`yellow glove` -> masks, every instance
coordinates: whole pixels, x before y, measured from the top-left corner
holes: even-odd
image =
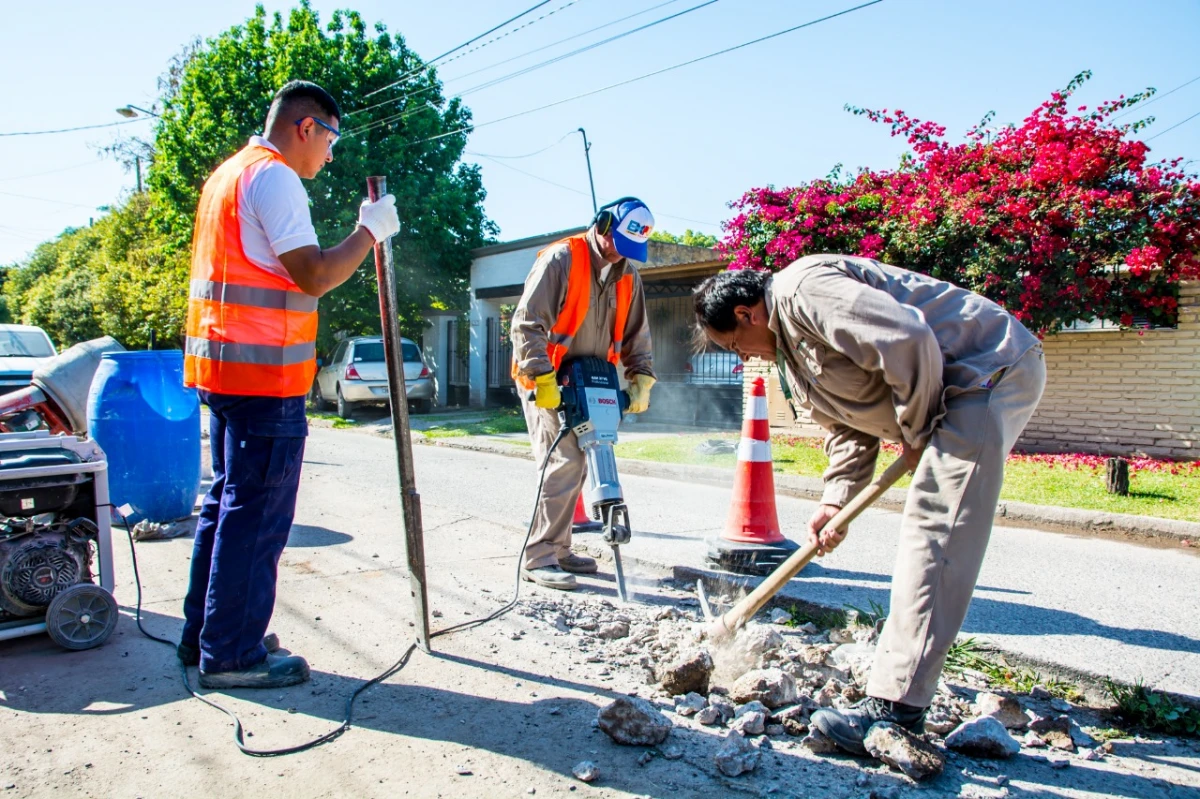
[[[628,389],[630,401],[628,412],[637,414],[647,411],[649,407],[649,398],[651,389],[656,381],[655,377],[638,373],[631,378]]]
[[[557,409],[561,403],[561,393],[556,381],[556,372],[551,372],[535,377],[535,407],[546,409]]]

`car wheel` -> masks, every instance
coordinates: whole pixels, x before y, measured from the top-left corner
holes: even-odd
[[[414,413],[421,414],[429,414],[432,409],[432,401],[428,399],[422,399],[420,400],[414,400],[411,404]]]
[[[343,419],[348,419],[351,414],[352,405],[344,398],[339,385],[337,388],[336,402],[337,406],[337,415]]]

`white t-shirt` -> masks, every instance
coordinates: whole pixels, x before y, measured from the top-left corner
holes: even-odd
[[[265,159],[244,170],[239,180],[239,219],[243,250],[250,261],[264,269],[292,281],[277,255],[310,245],[318,245],[318,239],[312,222],[308,195],[297,173],[283,162]],[[264,147],[279,152],[265,137],[251,136],[250,145]]]

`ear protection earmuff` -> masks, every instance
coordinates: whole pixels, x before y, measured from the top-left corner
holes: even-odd
[[[620,198],[601,207],[594,218],[592,223],[595,227],[599,235],[609,235],[616,220],[616,216],[611,209],[616,209],[622,204],[629,201],[641,202],[638,198],[630,196],[626,196]]]

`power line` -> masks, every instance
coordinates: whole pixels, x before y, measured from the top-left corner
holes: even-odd
[[[1200,116],[1200,110],[1185,119],[1168,128],[1165,129],[1146,139],[1147,142],[1155,139],[1183,125]]]
[[[484,37],[549,3],[551,0],[542,0],[524,11],[463,43],[430,60],[417,69],[403,75],[397,80],[379,89],[367,93],[363,97],[370,97],[402,83],[410,77],[419,73],[438,61],[470,45]]]
[[[466,126],[434,136],[405,143],[404,146],[412,146],[438,140],[510,120],[637,82],[688,66],[812,26],[883,2],[883,0],[870,0],[870,1],[808,22],[671,66],[553,102],[496,119]],[[348,135],[356,135],[377,126],[375,122],[347,132]]]
[[[466,151],[468,154],[475,155],[489,159],[516,160],[532,157],[540,154],[554,148],[578,131],[572,130],[566,133],[555,142],[538,150],[529,153],[518,155],[505,155],[489,154]]]
[[[89,125],[69,128],[48,130],[15,132],[0,133],[0,137],[8,137],[27,136],[44,135],[65,133],[78,131],[111,127],[135,123],[146,119],[149,117],[140,117],[135,119],[102,124]]]
[[[0,178],[0,182],[6,182],[45,176],[59,173],[92,165],[103,163],[101,159],[93,159],[91,161],[51,170],[41,172]]]
[[[564,60],[610,43],[711,5],[720,0],[707,0],[699,4],[679,12],[569,52],[467,89],[455,96],[462,97],[471,93],[491,87],[506,81]]]
[[[666,0],[666,1],[634,13],[559,40],[555,42],[539,47],[463,74],[457,75],[446,82],[455,81],[480,73],[556,46],[597,31],[645,14],[663,7],[681,1],[679,0]]]
[[[1172,94],[1187,86],[1200,80],[1200,75],[1162,94],[1140,103],[1113,117],[1111,121],[1114,121],[1128,115],[1139,111],[1145,106],[1151,104]]]
[[[96,210],[99,206],[82,204],[55,199],[32,196],[8,192],[0,191],[0,195],[5,196],[22,199],[53,203],[69,206]]]
[[[634,34],[713,4],[720,0],[706,0],[706,1],[677,13],[668,16],[547,60],[485,82],[457,93],[453,97],[461,98],[477,91],[485,89],[583,53],[628,36]],[[401,102],[429,91],[427,88],[368,107],[372,109],[395,102]],[[379,126],[397,120],[396,116],[374,121],[366,126]]]
[[[570,0],[567,3],[532,20],[514,28],[500,35],[486,41],[477,46],[446,60],[443,65],[453,62],[495,42],[507,37],[515,33],[563,10],[575,4],[578,0]]]

